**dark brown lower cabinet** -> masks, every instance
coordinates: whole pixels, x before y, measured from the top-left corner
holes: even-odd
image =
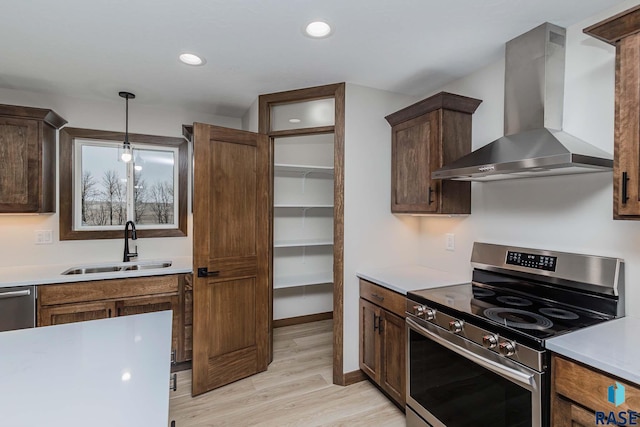
[[[78,303],[41,307],[38,314],[38,326],[46,326],[70,323],[93,320],[108,318],[115,312],[115,303],[112,301],[100,302]]]
[[[629,383],[612,375],[562,357],[553,355],[552,362],[551,410],[553,427],[576,427],[612,424],[612,422],[604,422],[615,416],[618,422],[622,421],[621,414],[637,411],[640,406],[640,389],[638,385]],[[624,387],[624,398],[616,404],[608,401],[610,390],[620,387]],[[627,420],[626,425],[629,425],[629,415],[623,415]],[[640,421],[640,417],[636,416],[635,425]]]
[[[103,280],[69,284],[39,285],[37,304],[37,326],[45,326],[62,324],[168,310],[173,310],[172,350],[176,353],[176,362],[186,361],[190,353],[186,351],[186,337],[184,320],[185,308],[188,300],[191,305],[191,298],[184,298],[186,275],[171,275],[167,276],[155,276],[125,279]]]
[[[359,320],[360,324],[360,369],[392,399],[398,405],[404,409],[406,394],[406,363],[405,359],[406,351],[406,340],[405,317],[399,315],[398,310],[404,315],[404,296],[361,279],[360,284]],[[365,298],[372,298],[374,302]]]

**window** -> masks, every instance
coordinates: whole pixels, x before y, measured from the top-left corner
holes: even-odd
[[[184,139],[130,134],[133,157],[131,162],[126,163],[121,160],[123,134],[65,127],[60,134],[60,240],[115,238],[120,238],[125,222],[134,221],[140,237],[186,236],[186,211],[187,143]]]

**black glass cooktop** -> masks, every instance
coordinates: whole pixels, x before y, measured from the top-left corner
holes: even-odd
[[[463,284],[411,292],[407,294],[409,299],[441,310],[452,316],[459,315],[469,321],[476,319],[490,326],[497,325],[502,329],[506,329],[521,335],[525,335],[539,341],[608,320],[612,317],[546,299],[538,296],[484,284]]]

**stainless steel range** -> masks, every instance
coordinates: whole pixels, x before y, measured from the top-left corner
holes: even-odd
[[[461,426],[488,427],[502,427],[549,426],[550,356],[544,345],[547,339],[624,315],[624,262],[620,259],[480,243],[475,242],[470,262],[474,268],[472,282],[462,284],[407,293],[407,426],[457,427]]]

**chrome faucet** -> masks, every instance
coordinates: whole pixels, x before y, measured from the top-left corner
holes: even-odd
[[[135,252],[129,252],[129,226],[131,226],[131,240],[137,240],[136,228],[133,221],[128,221],[125,225],[124,234],[124,251],[123,262],[129,262],[131,258],[137,257],[138,255],[137,250],[137,246],[135,246]]]

